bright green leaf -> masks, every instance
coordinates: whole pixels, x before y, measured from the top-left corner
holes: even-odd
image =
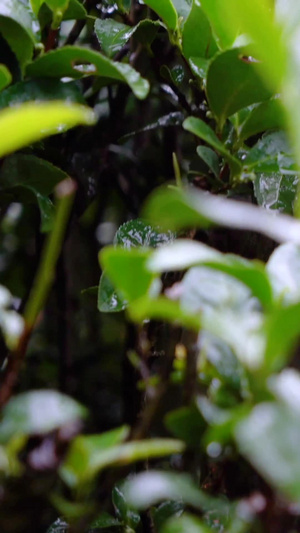
[[[172,518],[162,527],[161,533],[188,533],[186,532],[193,533],[213,533],[213,529],[208,528],[199,518],[186,513],[184,515],[178,518]]]
[[[178,23],[178,16],[174,6],[171,0],[145,0],[145,4],[147,5],[156,12],[170,30],[176,30]]]
[[[91,109],[75,104],[68,104],[58,101],[44,104],[26,103],[19,107],[2,110],[0,114],[0,130],[1,136],[0,157],[1,157],[48,136],[66,131],[69,128],[82,124],[92,125],[95,121],[95,117]]]
[[[201,326],[201,317],[182,308],[179,302],[173,301],[163,296],[160,296],[155,299],[147,296],[145,296],[133,302],[133,304],[129,306],[128,310],[131,320],[138,323],[143,323],[143,321],[147,319],[158,320],[162,320],[174,324],[179,324],[189,329],[192,329],[198,332]]]
[[[218,50],[212,34],[211,28],[208,20],[198,0],[193,0],[192,8],[184,25],[182,33],[182,48],[184,56],[188,59],[191,57],[211,57]]]
[[[0,65],[0,91],[1,91],[11,83],[12,79],[11,73],[10,72],[5,65],[1,64]]]

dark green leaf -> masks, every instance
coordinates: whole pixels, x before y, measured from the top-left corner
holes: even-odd
[[[86,76],[93,75],[108,78],[112,80],[121,81],[127,83],[137,97],[142,99],[146,97],[149,91],[149,85],[148,81],[141,77],[138,72],[129,65],[124,63],[114,62],[97,52],[86,48],[82,48],[74,46],[67,46],[47,53],[37,59],[27,67],[27,75],[35,77],[55,77],[59,78],[67,76],[74,78],[79,78]]]
[[[260,102],[269,99],[271,95],[269,89],[266,88],[257,71],[256,66],[252,60],[248,60],[245,50],[236,48],[218,54],[211,62],[208,71],[206,89],[209,103],[212,111],[218,120],[222,129],[227,118],[237,111],[253,103]]]
[[[104,512],[102,512],[100,516],[93,522],[92,527],[92,528],[99,529],[104,529],[114,527],[118,527],[122,526],[122,523],[118,520],[116,519],[108,513]]]
[[[33,29],[37,22],[36,18],[30,10],[28,5],[24,2],[20,0],[2,0],[0,4],[0,32],[9,44],[16,56],[22,68],[32,57],[34,45],[36,41],[36,36]]]
[[[67,532],[69,528],[68,524],[62,519],[58,518],[50,527],[47,531],[47,533],[67,533]]]
[[[206,425],[201,415],[196,407],[183,407],[168,413],[165,418],[165,424],[168,430],[177,438],[182,440],[190,447],[199,448],[204,429],[205,429]]]
[[[153,514],[153,519],[155,527],[160,531],[160,529],[166,520],[173,516],[179,517],[182,514],[184,507],[183,503],[179,501],[169,501],[161,503],[154,511]]]
[[[69,397],[62,394],[56,391],[48,390],[39,390],[20,394],[12,398],[3,410],[3,417],[0,426],[0,438],[2,442],[6,442],[12,437],[18,435],[38,435],[50,432],[78,420],[86,415],[86,409]]]
[[[231,167],[233,174],[239,173],[241,169],[241,164],[238,159],[231,155],[230,153],[224,145],[218,138],[214,131],[203,121],[195,117],[189,117],[184,121],[183,126],[186,130],[192,133],[200,138],[217,150],[227,160]]]
[[[141,219],[135,219],[121,225],[116,234],[114,240],[114,244],[127,249],[138,247],[148,247],[155,248],[174,240],[175,236],[171,231],[163,232],[159,229],[151,226]]]
[[[111,19],[97,19],[95,23],[95,32],[102,49],[109,57],[113,57],[117,52],[121,50],[128,40],[135,34],[137,38],[143,42],[143,44],[151,44],[160,26],[159,21],[143,20],[135,26],[129,26]]]
[[[216,177],[218,177],[220,172],[220,166],[219,159],[217,155],[214,151],[207,147],[202,145],[197,147],[197,153],[199,156],[205,163],[215,176]]]
[[[121,522],[134,530],[135,530],[140,521],[140,516],[129,507],[123,492],[122,488],[118,486],[115,486],[112,492],[112,499],[115,510],[118,517]]]
[[[101,276],[99,285],[98,290],[98,302],[97,307],[100,312],[118,312],[123,310],[126,308],[127,302],[122,298],[118,294],[106,274],[103,273]]]
[[[298,186],[299,182],[299,177],[294,174],[287,174],[279,172],[275,172],[273,173],[258,173],[254,181],[254,192],[258,205],[268,209],[277,210],[284,213],[292,214]]]
[[[62,83],[58,80],[46,79],[39,79],[35,80],[30,80],[23,82],[16,83],[3,91],[0,95],[0,109],[10,106],[18,105],[24,102],[31,101],[63,100],[67,102],[81,103],[85,103],[85,101],[80,92],[80,91],[75,82]]]
[[[198,0],[193,0],[192,8],[183,28],[182,37],[182,47],[184,56],[188,59],[191,57],[211,57],[218,50],[215,42],[209,22]]]

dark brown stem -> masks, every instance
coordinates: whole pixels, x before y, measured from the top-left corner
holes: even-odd
[[[82,20],[77,20],[71,30],[67,38],[64,43],[64,46],[68,45],[72,45],[75,43],[79,36],[85,25],[86,21],[84,19]]]

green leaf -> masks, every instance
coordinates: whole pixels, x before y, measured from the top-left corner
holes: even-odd
[[[101,275],[98,291],[98,300],[97,307],[100,312],[118,312],[123,310],[126,308],[127,304],[126,300],[125,300],[119,296],[114,287],[105,273]]]
[[[298,186],[299,182],[299,177],[294,174],[287,174],[279,172],[274,172],[272,173],[258,173],[254,181],[254,192],[258,205],[268,209],[276,210],[283,213],[292,214]]]
[[[36,80],[31,80],[18,82],[1,92],[0,97],[0,109],[5,107],[17,105],[29,101],[33,101],[37,102],[41,101],[64,100],[69,103],[80,103],[84,105],[85,101],[80,91],[75,82],[71,82],[65,83],[58,80],[46,79],[38,79]]]
[[[98,52],[89,49],[72,46],[65,46],[62,48],[51,51],[38,58],[28,66],[26,71],[27,75],[34,77],[63,77],[68,76],[74,78],[79,78],[86,76],[93,75],[127,83],[134,93],[136,97],[142,99],[146,97],[149,91],[149,85],[148,81],[141,77],[138,72],[129,65],[124,63],[114,62]]]
[[[240,140],[243,141],[254,135],[263,131],[278,128],[283,128],[285,125],[285,119],[282,104],[277,98],[273,98],[273,99],[251,106],[251,110],[238,129],[238,135]]]
[[[157,273],[184,269],[201,264],[207,267],[223,272],[232,276],[244,283],[263,304],[268,308],[272,303],[272,292],[269,280],[262,264],[257,261],[248,261],[238,256],[231,254],[223,254],[206,245],[185,239],[183,240],[178,239],[174,242],[155,251],[149,258],[147,265],[150,271]]]
[[[150,225],[141,219],[134,219],[121,225],[116,233],[114,240],[114,244],[129,249],[137,247],[147,247],[156,248],[173,240],[174,240],[175,236],[171,231],[163,232],[159,229]]]
[[[197,153],[202,160],[203,160],[210,170],[215,176],[216,177],[218,177],[220,172],[220,166],[219,159],[217,155],[214,151],[207,147],[202,145],[197,147]]]
[[[209,64],[209,60],[204,58],[194,57],[190,57],[189,60],[189,64],[193,73],[198,77],[201,79],[205,79],[206,81]]]
[[[108,57],[113,57],[117,52],[121,50],[128,40],[135,34],[144,43],[151,44],[156,35],[158,30],[161,25],[158,21],[153,21],[146,19],[139,22],[136,26],[132,27],[116,21],[113,19],[97,19],[95,22],[94,30],[100,44],[101,48]]]
[[[267,236],[279,242],[286,242],[290,241],[300,244],[300,223],[293,218],[286,215],[276,215],[262,208],[242,202],[219,197],[194,189],[186,191],[175,189],[166,189],[162,188],[152,194],[149,198],[143,212],[144,217],[154,224],[159,223],[161,227],[176,230],[194,227],[200,227],[205,228],[216,225],[245,230],[255,231]]]
[[[11,73],[10,72],[5,65],[1,64],[0,65],[0,91],[1,91],[11,83],[12,79]]]
[[[20,0],[2,0],[0,4],[0,32],[8,43],[15,54],[22,68],[31,58],[33,53],[33,49],[36,42],[36,36],[33,30],[34,26],[38,24],[37,20],[34,15],[30,10],[26,3]]]
[[[153,512],[153,519],[155,527],[160,531],[162,526],[166,520],[173,516],[179,517],[182,514],[184,507],[183,503],[179,501],[167,501],[160,504]]]
[[[193,0],[192,8],[184,25],[182,33],[182,48],[184,56],[188,59],[191,57],[211,57],[218,49],[214,40],[209,22],[198,0]]]
[[[178,16],[183,18],[184,20],[188,17],[191,10],[191,8],[193,0],[172,0],[172,4],[173,4],[177,12]]]
[[[34,103],[26,103],[17,108],[4,109],[0,113],[0,132],[1,136],[0,157],[1,157],[48,136],[66,131],[69,128],[82,124],[90,125],[95,122],[95,117],[91,109],[77,104],[66,104],[60,101],[56,102],[40,104]]]
[[[186,532],[193,533],[213,533],[214,530],[207,527],[203,522],[203,521],[196,517],[186,513],[180,517],[172,518],[162,527],[161,533],[188,533]]]
[[[211,496],[203,491],[199,490],[190,477],[184,474],[155,471],[154,470],[136,475],[134,478],[126,482],[124,487],[124,491],[127,501],[135,508],[141,510],[147,509],[163,500],[179,500],[194,508],[202,510],[220,509],[227,513],[229,505],[225,502]]]
[[[276,371],[279,369],[290,360],[293,351],[300,336],[300,304],[297,302],[286,307],[275,309],[271,315],[267,318],[265,326],[265,333],[267,337],[265,351],[265,367],[268,373],[271,371]]]
[[[218,54],[211,62],[208,71],[206,89],[209,104],[212,111],[218,120],[221,128],[222,128],[227,118],[237,111],[251,104],[269,99],[271,95],[270,91],[266,88],[257,71],[254,61],[247,59],[245,50],[237,48]]]
[[[111,246],[112,247],[106,247],[100,252],[99,256],[100,262],[102,267],[117,290],[117,292],[129,302],[132,302],[148,293],[155,276],[147,271],[146,266],[146,262],[149,256],[149,252],[144,249],[129,249]]]
[[[201,0],[201,5],[209,20],[216,38],[219,47],[223,49],[226,48],[230,48],[235,40],[239,32],[239,25],[232,22],[227,24],[226,25],[227,19],[224,20],[224,18],[222,14],[223,0]]]
[[[71,398],[56,391],[48,390],[41,390],[23,393],[13,397],[3,409],[3,417],[0,424],[0,438],[1,442],[6,442],[16,435],[38,435],[45,434],[77,421],[86,415],[86,410],[79,404]]]
[[[228,162],[231,167],[233,173],[238,174],[241,169],[241,164],[238,159],[231,155],[222,142],[218,138],[214,131],[204,122],[202,120],[195,117],[190,117],[185,120],[183,124],[183,128],[197,136],[209,144],[219,152]]]
[[[159,457],[168,456],[172,454],[179,453],[184,450],[184,444],[180,441],[172,439],[155,439],[139,441],[133,441],[118,445],[110,444],[101,445],[101,438],[105,436],[93,436],[77,437],[73,442],[69,453],[61,469],[61,475],[69,486],[75,486],[89,481],[99,473],[102,469],[107,468],[113,465],[117,466],[121,466],[143,460]],[[127,499],[126,492],[124,497]]]
[[[288,144],[286,135],[284,131],[277,131],[275,132],[269,132],[262,136],[262,137],[249,151],[243,161],[245,173],[251,170],[265,172],[276,172],[282,169],[286,169],[290,170],[295,165],[291,155],[291,150]]]
[[[179,302],[173,301],[163,296],[160,296],[155,299],[147,296],[144,296],[134,301],[132,305],[130,305],[128,309],[129,315],[132,321],[142,324],[144,320],[148,319],[157,320],[162,320],[174,324],[179,324],[187,328],[198,332],[201,326],[201,317],[191,313],[188,309],[183,310]]]
[[[146,0],[143,2],[156,12],[170,30],[176,30],[178,23],[178,16],[175,8],[171,0]]]
[[[285,496],[293,501],[299,501],[300,495],[300,466],[299,447],[298,445],[300,437],[299,412],[280,404],[272,403],[263,403],[256,406],[248,417],[237,425],[235,432],[236,439],[241,453],[246,457],[263,477],[273,486],[282,492]]]
[[[278,247],[272,254],[267,263],[266,268],[276,299],[282,304],[288,305],[292,303],[300,302],[300,246],[292,243],[287,243]]]
[[[206,425],[199,411],[196,407],[182,407],[174,411],[169,412],[166,416],[164,421],[167,428],[171,433],[173,435],[186,443],[190,447],[199,448],[202,436]]]
[[[100,516],[93,522],[91,531],[93,531],[94,527],[96,529],[104,529],[114,527],[118,527],[122,526],[122,523],[106,512],[102,512]]]
[[[140,521],[140,516],[129,507],[124,494],[122,487],[118,486],[114,486],[112,493],[112,499],[116,514],[120,521],[124,524],[131,528],[135,531]]]

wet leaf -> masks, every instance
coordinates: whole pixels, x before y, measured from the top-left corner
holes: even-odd
[[[29,80],[16,83],[1,92],[0,97],[0,109],[5,107],[19,105],[24,102],[33,101],[38,102],[42,101],[63,100],[69,103],[77,103],[84,104],[85,101],[80,91],[75,82],[71,82],[65,83],[58,80],[46,79],[38,79],[36,80]]]
[[[282,304],[288,305],[300,301],[300,246],[292,243],[287,243],[278,247],[272,254],[267,262],[266,269],[269,276],[276,299]]]
[[[65,46],[62,48],[51,51],[38,58],[27,67],[27,75],[34,77],[64,77],[79,78],[93,75],[127,83],[134,93],[136,97],[142,99],[146,97],[149,91],[149,85],[148,81],[141,77],[138,72],[126,63],[114,62],[98,52],[85,48],[73,46]]]
[[[145,4],[147,5],[156,12],[170,30],[176,30],[178,23],[178,16],[174,6],[171,0],[145,0]]]

